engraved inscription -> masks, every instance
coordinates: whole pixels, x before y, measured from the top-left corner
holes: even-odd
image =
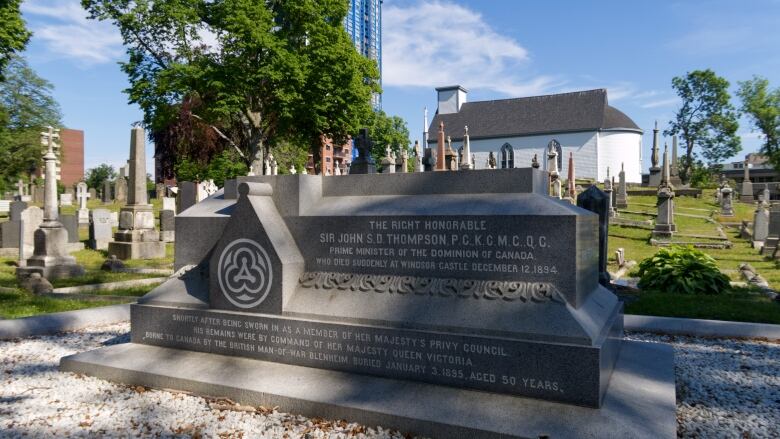
[[[150,308],[133,318],[134,342],[229,355],[237,355],[277,362],[413,380],[563,401],[579,399],[581,393],[593,392],[599,384],[581,368],[582,361],[589,361],[592,354],[588,347],[545,345],[545,362],[525,353],[540,350],[539,345],[523,341],[422,331],[360,326],[253,315],[214,314],[195,310],[167,310]]]
[[[565,303],[565,299],[553,284],[541,282],[536,283],[516,281],[493,281],[429,278],[405,276],[373,275],[330,272],[307,272],[300,277],[299,284],[304,288],[313,288],[329,290],[333,289],[383,293],[430,295],[449,297],[496,299],[501,299],[509,301],[518,300],[525,302],[542,302],[553,301]]]

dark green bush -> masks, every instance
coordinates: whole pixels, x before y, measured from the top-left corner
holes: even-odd
[[[716,294],[730,290],[729,278],[719,270],[714,259],[705,253],[692,247],[684,247],[675,246],[668,248],[662,248],[653,256],[644,260],[639,265],[640,286],[642,290],[682,294]]]

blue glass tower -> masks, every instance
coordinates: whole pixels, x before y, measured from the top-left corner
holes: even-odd
[[[380,74],[379,82],[381,87],[382,69],[381,19],[381,8],[383,0],[350,0],[349,10],[344,24],[347,32],[351,37],[359,53],[377,62]],[[381,109],[381,93],[372,97],[375,109]]]

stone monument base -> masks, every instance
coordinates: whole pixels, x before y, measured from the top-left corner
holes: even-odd
[[[659,168],[652,168],[652,166],[649,170],[649,176],[648,187],[657,187],[660,185],[661,181],[661,169]]]
[[[673,235],[676,231],[676,225],[672,224],[656,224],[656,225],[652,232],[652,238],[657,239],[667,240],[671,239]]]
[[[610,438],[675,438],[677,430],[673,349],[665,344],[624,341],[602,407],[594,409],[532,399],[450,387],[248,359],[129,343],[111,346],[62,358],[60,370],[89,375],[129,385],[181,390],[202,395],[225,397],[245,405],[277,407],[282,411],[313,417],[347,420],[369,426],[379,425],[406,433],[436,438],[572,438],[577,437]]]
[[[113,241],[108,244],[108,254],[115,255],[119,259],[125,260],[132,259],[150,259],[165,258],[166,250],[165,242],[157,240],[158,241],[133,241],[129,242],[117,241]]]
[[[90,239],[87,243],[88,247],[92,249],[99,250],[107,250],[111,241],[107,239],[96,240],[94,239]]]
[[[68,232],[60,223],[53,223],[58,225],[42,226],[34,233],[35,247],[33,256],[27,259],[24,267],[17,268],[16,273],[17,279],[24,284],[32,273],[38,273],[43,277],[49,280],[80,276],[85,273],[84,268],[76,262],[75,258],[68,254]]]
[[[161,231],[160,233],[160,237],[161,241],[168,243],[169,242],[175,242],[175,231],[171,230],[167,231]]]

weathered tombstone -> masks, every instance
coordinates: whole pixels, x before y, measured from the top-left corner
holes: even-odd
[[[646,386],[637,386],[635,378],[663,367],[663,385],[651,386],[665,408],[662,415],[674,423],[672,351],[656,344],[622,341],[622,303],[598,282],[598,215],[546,196],[546,174],[534,169],[507,169],[500,172],[412,173],[393,176],[350,175],[332,179],[305,175],[240,177],[237,191],[225,191],[225,197],[205,199],[194,212],[177,217],[176,275],[131,306],[131,342],[63,358],[62,370],[105,376],[120,382],[134,376],[134,386],[155,383],[204,389],[218,387],[235,400],[268,394],[269,402],[288,397],[269,388],[288,389],[290,380],[308,385],[296,397],[304,404],[315,403],[334,417],[371,410],[404,430],[413,423],[429,426],[419,434],[473,438],[474,432],[493,437],[540,437],[528,423],[560,422],[560,416],[577,415],[565,421],[608,429],[592,436],[637,437],[627,428],[658,433],[649,416],[625,426],[625,413],[635,420],[646,412]],[[588,407],[553,406],[509,397],[520,396]],[[453,418],[456,408],[468,407],[469,416]],[[560,437],[584,436],[576,427]],[[425,413],[419,413],[419,398],[425,398]],[[343,393],[345,383],[360,390]],[[447,410],[431,412],[444,403]],[[409,407],[410,394],[417,406]]]
[[[32,274],[37,273],[42,277],[51,280],[66,277],[80,276],[84,274],[84,270],[68,252],[68,234],[59,219],[57,204],[56,156],[53,151],[53,144],[55,136],[54,129],[50,126],[48,133],[42,133],[48,139],[48,150],[44,156],[45,170],[45,193],[43,215],[43,221],[34,234],[34,253],[26,260],[25,267],[18,267],[15,274],[21,283],[26,282]]]
[[[607,210],[609,218],[617,216],[617,213],[612,204],[613,196],[612,197],[613,189],[612,182],[608,176],[604,182],[604,189],[603,191],[608,198],[608,206]]]
[[[668,156],[668,149],[665,147],[663,158],[662,178],[657,193],[657,214],[654,228],[652,232],[652,237],[657,239],[670,240],[677,230],[674,220],[674,200],[675,194],[672,186],[670,182],[670,170]]]
[[[176,198],[172,197],[163,197],[162,200],[162,206],[161,210],[165,210],[176,211]]]
[[[424,172],[424,167],[422,161],[423,157],[422,156],[422,151],[419,144],[419,140],[415,140],[415,143],[413,149],[414,153],[413,172]]]
[[[35,249],[36,233],[44,221],[44,211],[36,206],[31,206],[21,212],[20,217],[21,226],[20,231],[20,238],[23,245],[20,246],[20,260],[24,260],[33,254]]]
[[[361,128],[358,136],[354,141],[355,148],[358,152],[358,157],[353,160],[350,169],[350,174],[371,174],[376,173],[375,164],[371,154],[371,150],[373,146],[373,141],[368,136],[368,132],[367,128]]]
[[[753,186],[749,176],[749,161],[745,158],[744,165],[744,174],[743,181],[741,186],[740,201],[743,202],[752,204],[754,201]]]
[[[388,145],[386,148],[386,154],[381,161],[382,168],[381,172],[384,174],[391,173],[395,173],[396,169],[395,164],[395,158],[392,153],[390,146]]]
[[[72,206],[73,204],[73,195],[69,193],[62,193],[64,194],[60,194],[60,205],[63,206]]]
[[[155,228],[155,222],[152,206],[147,203],[146,174],[145,140],[143,128],[136,126],[131,130],[129,191],[127,205],[121,208],[119,218],[119,229],[114,235],[114,241],[109,243],[109,254],[115,255],[120,259],[146,259],[161,258],[165,256],[165,244],[160,241],[159,233]]]
[[[651,166],[649,169],[649,174],[648,187],[659,187],[661,180],[661,174],[662,170],[659,166],[659,134],[658,123],[656,120],[653,132],[653,142],[651,156]]]
[[[77,184],[76,191],[76,195],[78,202],[79,208],[77,212],[78,216],[78,224],[89,224],[89,210],[87,207],[87,201],[89,197],[89,193],[88,188],[86,183],[82,181]]]
[[[111,212],[105,209],[93,209],[90,213],[89,235],[88,246],[93,249],[98,250],[106,250],[112,237]]]
[[[155,185],[155,197],[156,199],[160,199],[164,197],[165,195],[165,185],[162,183],[158,183],[156,184]]]
[[[621,162],[621,170],[619,173],[619,179],[618,188],[616,196],[616,208],[624,209],[628,207],[628,201],[626,177],[624,169],[624,166]]]
[[[769,214],[769,222],[768,233],[760,252],[762,255],[773,256],[780,240],[780,204],[775,204],[770,207]]]
[[[97,200],[97,192],[95,188],[89,188],[88,192],[89,194],[89,198],[93,200]]]
[[[728,183],[721,189],[721,216],[730,217],[734,216],[733,206],[732,201],[732,196],[733,192],[731,188]]]
[[[44,204],[45,194],[44,186],[40,184],[36,184],[34,187],[33,194],[33,202],[37,204]]]
[[[599,225],[598,229],[599,239],[598,243],[599,255],[599,283],[605,287],[609,287],[611,278],[607,270],[608,234],[610,203],[610,199],[609,195],[599,189],[596,185],[592,185],[586,190],[577,196],[577,206],[597,214],[599,218]]]
[[[128,183],[126,178],[121,176],[116,179],[114,186],[114,198],[117,203],[123,204],[128,203]]]
[[[111,226],[114,227],[118,227],[119,225],[119,212],[110,212],[111,222]]]
[[[110,204],[113,202],[112,191],[112,182],[107,179],[103,181],[102,200],[103,204]]]
[[[763,202],[759,202],[754,213],[753,224],[753,233],[751,238],[754,248],[758,248],[763,245],[764,242],[767,237],[769,230],[769,215],[768,204],[762,201]]]
[[[9,221],[21,221],[21,214],[24,210],[28,208],[28,203],[23,201],[13,201],[9,203]]]
[[[198,202],[198,184],[193,182],[188,182],[179,182],[178,186],[179,190],[176,198],[177,208],[176,213],[179,214]]]
[[[72,244],[80,242],[79,235],[79,226],[80,222],[77,215],[69,214],[60,214],[60,221],[67,232],[68,239],[67,242]]]
[[[769,203],[771,199],[771,194],[770,189],[769,189],[767,184],[766,183],[762,192],[763,196],[763,202]]]
[[[175,242],[175,212],[172,210],[160,210],[160,226],[161,240],[165,242]]]

